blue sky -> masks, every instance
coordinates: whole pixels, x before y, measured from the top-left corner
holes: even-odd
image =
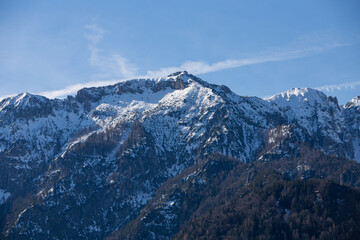
[[[236,94],[264,97],[296,87],[308,87],[320,89],[328,95],[337,96],[341,104],[360,94],[360,0],[334,1],[330,0],[322,1],[193,1],[144,1],[15,1],[5,0],[0,2],[0,97],[25,92],[45,95],[49,97],[60,97],[65,94],[69,94],[84,86],[97,86],[112,83],[124,79],[140,77],[159,77],[178,70],[186,70],[211,83],[228,85]]]

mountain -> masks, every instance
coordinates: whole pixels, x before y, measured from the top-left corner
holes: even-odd
[[[348,131],[351,136],[352,140],[352,143],[354,151],[354,159],[356,159],[356,161],[360,162],[360,109],[360,96],[357,96],[347,103],[344,107],[344,115],[346,120],[346,124],[348,127]]]
[[[285,171],[285,165],[293,163],[294,159],[285,159],[275,162],[271,165],[267,162],[259,162],[248,164],[241,164],[238,160],[217,155],[204,160],[200,166],[190,168],[164,184],[143,210],[141,214],[124,228],[112,234],[108,239],[170,239],[173,235],[175,239],[306,239],[357,239],[359,233],[357,225],[359,221],[359,204],[360,198],[359,191],[343,185],[338,184],[327,179],[338,180],[339,172],[332,172],[332,168],[340,166],[349,180],[353,175],[359,185],[359,167],[357,163],[325,156],[319,152],[312,152],[317,156],[315,161],[308,162],[308,158],[298,158],[296,162],[306,162],[309,170],[301,169],[295,173],[275,171],[282,167]],[[315,174],[306,181],[302,178],[310,173]]]
[[[238,96],[225,86],[210,84],[186,72],[177,72],[166,77],[155,79],[135,79],[103,87],[81,89],[74,97],[70,96],[63,100],[47,98],[26,93],[2,100],[0,106],[0,206],[2,237],[8,239],[99,239],[107,238],[158,239],[182,238],[188,223],[209,214],[208,209],[221,209],[226,206],[217,203],[237,196],[231,186],[242,188],[257,179],[251,174],[270,167],[268,174],[285,186],[294,187],[293,182],[298,180],[317,179],[311,186],[324,186],[357,192],[359,185],[359,167],[360,157],[359,98],[355,98],[344,106],[339,106],[337,100],[313,89],[293,89],[266,99]],[[340,221],[336,222],[353,224],[358,222],[345,217]],[[359,203],[357,194],[350,202],[355,208]],[[335,182],[340,186],[326,185],[325,179]],[[224,190],[235,194],[224,197]],[[216,199],[212,205],[209,197]],[[228,188],[224,183],[232,181]],[[240,177],[230,177],[231,173]],[[287,229],[284,234],[291,235]]]

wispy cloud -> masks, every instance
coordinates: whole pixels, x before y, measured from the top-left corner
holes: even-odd
[[[88,87],[95,87],[107,85],[114,84],[118,82],[122,79],[128,79],[136,77],[137,69],[135,65],[130,63],[126,58],[117,53],[112,53],[108,55],[104,54],[102,49],[98,47],[99,42],[104,38],[106,31],[94,23],[90,25],[86,25],[85,28],[87,31],[85,37],[88,41],[89,58],[88,60],[90,65],[99,71],[92,76],[92,81],[68,86],[62,89],[50,91],[44,91],[37,94],[51,98],[55,98],[64,97],[68,95],[76,93],[80,89]],[[115,80],[108,80],[110,79],[117,79]]]
[[[89,40],[90,44],[94,46],[95,45],[102,39],[103,39],[105,32],[105,30],[100,27],[99,26],[95,24],[90,24],[92,25],[85,25],[85,29],[89,30],[90,32],[85,34],[85,37]]]
[[[324,86],[317,87],[314,89],[321,91],[330,92],[346,90],[350,89],[354,89],[360,86],[360,81],[357,81],[353,82],[349,82],[337,84],[324,85]]]
[[[324,33],[318,33],[305,36],[285,46],[274,48],[265,52],[262,52],[243,59],[229,59],[210,64],[202,61],[187,61],[177,67],[172,67],[162,68],[156,71],[148,71],[146,76],[153,77],[160,77],[178,71],[185,70],[194,74],[202,74],[240,67],[262,63],[275,62],[301,58],[343,46],[350,45],[351,41],[340,41],[335,39],[330,34]]]
[[[9,94],[11,95],[6,95],[0,96],[0,101],[6,98],[13,97],[17,95],[18,94]]]
[[[75,93],[79,90],[83,88],[96,87],[110,85],[114,84],[119,82],[119,80],[110,80],[108,81],[95,81],[89,82],[82,84],[78,84],[72,85],[62,89],[51,91],[46,91],[38,93],[40,95],[47,96],[45,97],[51,98],[55,98],[64,97],[71,94]]]
[[[87,31],[84,36],[88,41],[89,58],[88,60],[90,65],[98,71],[92,77],[92,81],[84,83],[75,84],[58,90],[40,92],[35,94],[42,95],[51,98],[61,98],[75,93],[82,88],[103,86],[117,83],[123,79],[127,79],[136,78],[137,68],[135,65],[130,63],[126,58],[122,56],[118,53],[113,52],[107,55],[106,55],[102,49],[98,46],[100,41],[104,38],[106,31],[97,25],[95,24],[91,24],[84,27]],[[9,97],[16,96],[16,94],[11,94],[13,95],[0,96],[0,100]]]
[[[59,90],[42,92],[38,94],[51,98],[57,98],[72,94],[84,87],[94,87],[114,84],[125,79],[162,77],[177,71],[181,71],[185,70],[193,74],[202,74],[214,72],[251,65],[264,63],[284,61],[306,57],[340,47],[353,44],[354,40],[350,38],[344,39],[336,39],[333,34],[327,33],[317,33],[304,36],[284,46],[273,48],[265,51],[250,55],[246,58],[234,59],[228,59],[213,63],[207,63],[203,61],[186,61],[179,66],[169,67],[148,71],[142,75],[137,74],[137,66],[118,53],[104,54],[103,50],[98,47],[99,42],[103,39],[106,31],[94,24],[84,26],[88,32],[85,35],[88,41],[89,57],[89,64],[99,71],[92,76],[92,81],[82,84],[75,84]],[[360,82],[354,82],[335,85],[330,85],[318,87],[317,90],[328,91],[342,90],[348,88],[354,88],[360,84]]]
[[[89,42],[88,47],[90,53],[89,62],[91,66],[98,69],[99,72],[93,76],[93,80],[99,80],[119,78],[131,78],[136,76],[137,68],[134,64],[132,64],[124,57],[117,53],[112,53],[108,55],[103,54],[103,51],[97,46],[100,40],[104,38],[105,30],[94,24],[90,25],[86,25],[85,28],[90,32],[85,35]]]

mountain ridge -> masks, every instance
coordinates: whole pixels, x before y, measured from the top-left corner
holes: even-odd
[[[0,173],[0,189],[7,197],[0,206],[3,218],[1,224],[3,236],[10,239],[47,238],[104,238],[137,217],[162,184],[214,154],[220,154],[244,163],[277,161],[299,155],[307,147],[343,159],[360,161],[360,111],[357,104],[340,108],[336,99],[316,90],[308,89],[293,89],[265,100],[257,97],[242,97],[232,92],[229,88],[208,83],[186,72],[177,72],[164,78],[152,79],[135,79],[108,86],[82,89],[74,96],[68,96],[65,100],[51,99],[25,93],[0,101]],[[56,218],[48,220],[46,216],[50,212],[55,213],[61,220],[70,224],[62,229],[56,229]]]
[[[109,85],[102,86],[96,87],[85,87],[77,91],[77,92],[74,96],[70,95],[64,98],[48,98],[42,95],[25,92],[12,96],[4,98],[0,101],[0,103],[6,100],[12,99],[24,96],[31,96],[35,97],[46,98],[50,100],[65,100],[66,98],[70,98],[75,97],[85,91],[110,88],[119,85],[123,83],[127,83],[143,81],[153,81],[155,82],[180,80],[176,77],[182,76],[189,77],[198,82],[205,85],[207,87],[218,87],[226,89],[227,93],[232,91],[226,86],[222,85],[211,84],[199,78],[194,75],[190,74],[186,71],[179,71],[168,75],[167,77],[153,78],[138,78],[134,79],[122,80],[121,82]],[[296,87],[283,92],[277,93],[271,96],[263,97],[257,97],[265,100],[270,100],[277,96],[285,96],[285,95],[289,96],[293,95],[297,96],[300,95],[304,96],[304,93],[311,92],[316,92],[326,95],[322,91],[311,88],[305,87],[307,88],[302,88]],[[351,103],[355,103],[358,107],[359,96],[357,96],[340,106],[345,106]],[[336,97],[331,97],[335,101],[337,102]],[[241,96],[244,97],[255,97],[257,96]],[[234,93],[234,94],[239,96],[238,94]]]

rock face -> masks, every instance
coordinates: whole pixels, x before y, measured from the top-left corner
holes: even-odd
[[[344,106],[344,110],[343,110],[347,128],[349,136],[350,135],[351,136],[353,148],[353,154],[354,152],[353,158],[358,162],[360,162],[360,96],[357,96],[350,101]]]
[[[343,107],[338,105],[336,98],[328,97],[323,93],[312,89],[293,89],[264,100],[256,97],[241,97],[230,91],[227,87],[210,84],[186,72],[177,72],[165,78],[128,80],[111,86],[82,89],[74,96],[63,100],[51,99],[26,93],[0,101],[0,205],[2,238],[14,239],[101,239],[126,226],[131,220],[136,219],[160,186],[170,178],[175,177],[189,167],[196,166],[213,154],[221,154],[235,159],[241,163],[274,161],[299,154],[304,146],[345,159],[360,161],[360,119],[359,96]],[[173,229],[167,236],[174,234]]]

